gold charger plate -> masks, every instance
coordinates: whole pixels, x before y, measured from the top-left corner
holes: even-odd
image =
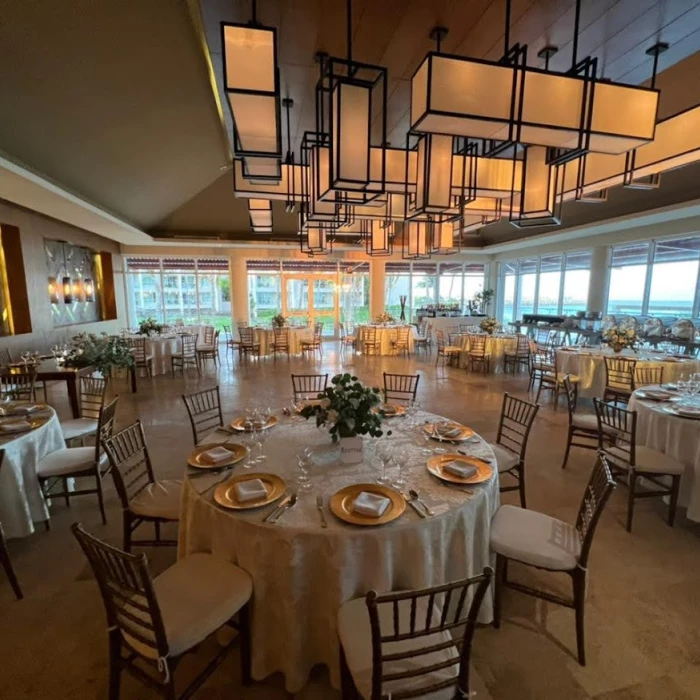
[[[431,438],[441,442],[460,442],[469,439],[474,435],[474,431],[470,428],[459,424],[455,422],[450,422],[455,428],[459,427],[461,429],[461,433],[457,436],[452,437],[448,437],[440,435],[433,435],[434,423],[428,423],[423,426],[423,430],[428,433],[429,433]]]
[[[686,407],[678,406],[678,404],[664,407],[664,411],[669,414],[684,418],[695,420],[700,420],[700,409],[690,409],[690,410]]]
[[[406,508],[406,501],[400,493],[393,489],[376,483],[369,484],[355,484],[345,487],[331,496],[329,503],[330,510],[336,517],[350,524],[366,526],[374,526],[388,523],[400,517]],[[355,500],[362,491],[390,498],[391,502],[384,513],[379,518],[355,513],[352,509]]]
[[[7,431],[2,429],[2,426],[9,423],[23,422],[23,419],[17,416],[13,416],[0,419],[0,435],[5,436],[10,436],[24,434],[42,426],[48,421],[48,418],[35,418],[27,417],[27,427],[21,430],[17,430]]]
[[[404,416],[406,413],[406,407],[402,405],[388,404],[383,404],[379,406],[374,408],[373,411],[377,413],[384,411],[387,418],[398,416]],[[391,412],[385,412],[388,407]],[[391,409],[395,409],[392,412]]]
[[[275,474],[265,473],[248,473],[238,475],[218,485],[213,493],[215,502],[225,508],[237,510],[243,510],[257,508],[268,505],[279,499],[285,493],[286,485],[283,479]],[[267,494],[265,498],[257,500],[242,502],[238,501],[234,487],[238,483],[259,478],[264,484]]]
[[[457,454],[450,454],[448,455],[439,455],[430,458],[427,463],[427,467],[431,474],[442,480],[458,484],[475,484],[484,482],[490,479],[493,474],[493,469],[490,465],[476,457],[465,456]],[[460,477],[445,470],[445,466],[451,461],[456,461],[461,462],[467,465],[473,466],[477,469],[477,473],[471,477],[467,478]]]
[[[245,417],[240,417],[231,421],[230,425],[232,429],[241,432],[245,432],[245,426],[244,428],[245,421]],[[278,424],[278,418],[272,415],[262,427],[263,430],[266,430]]]
[[[187,462],[189,466],[200,469],[218,469],[235,464],[243,459],[246,455],[247,451],[243,446],[235,443],[225,443],[221,444],[211,444],[198,446],[189,456]],[[202,454],[208,450],[219,446],[224,447],[232,452],[232,457],[227,460],[218,462],[213,464],[208,462],[202,458]]]

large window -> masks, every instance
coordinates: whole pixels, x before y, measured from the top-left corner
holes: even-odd
[[[341,292],[340,305],[341,321],[350,326],[360,323],[366,323],[369,319],[370,283],[370,265],[366,263],[357,263],[341,264]]]
[[[611,255],[607,312],[616,315],[649,315],[661,317],[693,317],[698,315],[698,275],[700,267],[700,237],[642,242],[613,247]]]
[[[220,328],[231,321],[230,286],[228,258],[167,258],[127,257],[126,262],[126,273],[128,300],[128,316],[130,325],[136,325],[149,316],[163,323],[174,324],[180,321],[186,324],[207,324]]]
[[[523,314],[562,315],[571,315],[586,309],[590,275],[591,259],[591,251],[578,251],[570,253],[528,258],[500,263],[499,268],[499,304],[498,315],[500,320],[505,323],[522,319]]]

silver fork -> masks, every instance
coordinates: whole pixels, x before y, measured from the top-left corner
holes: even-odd
[[[323,508],[324,508],[323,497],[322,495],[318,494],[316,499],[317,503],[317,508],[319,512],[321,520],[321,527],[326,528],[328,526]]]
[[[273,517],[268,520],[268,522],[273,524],[277,523],[282,515],[288,510],[296,504],[297,500],[297,494],[293,493],[288,501],[283,508],[280,509],[278,513],[274,514]]]

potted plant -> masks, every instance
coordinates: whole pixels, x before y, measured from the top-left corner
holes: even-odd
[[[610,346],[615,353],[619,353],[626,348],[634,349],[638,341],[637,334],[634,328],[625,329],[621,329],[617,326],[613,326],[603,332],[602,336],[603,342]]]
[[[483,320],[480,324],[480,328],[488,334],[491,335],[499,328],[499,324],[496,318],[490,317]]]
[[[142,320],[139,325],[139,334],[149,336],[152,334],[160,334],[163,329],[163,325],[157,322],[156,318],[148,317]]]
[[[384,434],[381,427],[384,416],[377,408],[381,402],[380,389],[367,387],[355,376],[345,373],[334,376],[331,381],[331,385],[318,395],[319,402],[305,406],[301,411],[301,415],[307,419],[315,417],[317,427],[324,426],[328,428],[332,441],[341,443],[341,460],[350,462],[362,461],[363,453],[363,444],[361,436],[368,434],[373,437],[380,437]]]
[[[281,312],[272,317],[271,321],[273,327],[278,328],[283,328],[287,323],[287,319]]]
[[[491,289],[486,289],[480,291],[475,294],[472,300],[473,307],[470,303],[470,309],[475,309],[480,313],[486,313],[491,301],[496,293]]]
[[[134,359],[127,341],[123,338],[116,336],[109,336],[105,333],[98,335],[85,333],[75,337],[73,344],[64,361],[65,366],[74,368],[93,367],[105,377],[109,377],[113,368],[129,368],[133,366]]]

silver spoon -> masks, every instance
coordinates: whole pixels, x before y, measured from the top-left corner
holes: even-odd
[[[409,489],[409,494],[411,498],[421,505],[424,509],[427,515],[434,516],[435,514],[431,509],[419,496],[417,492],[413,489]]]

